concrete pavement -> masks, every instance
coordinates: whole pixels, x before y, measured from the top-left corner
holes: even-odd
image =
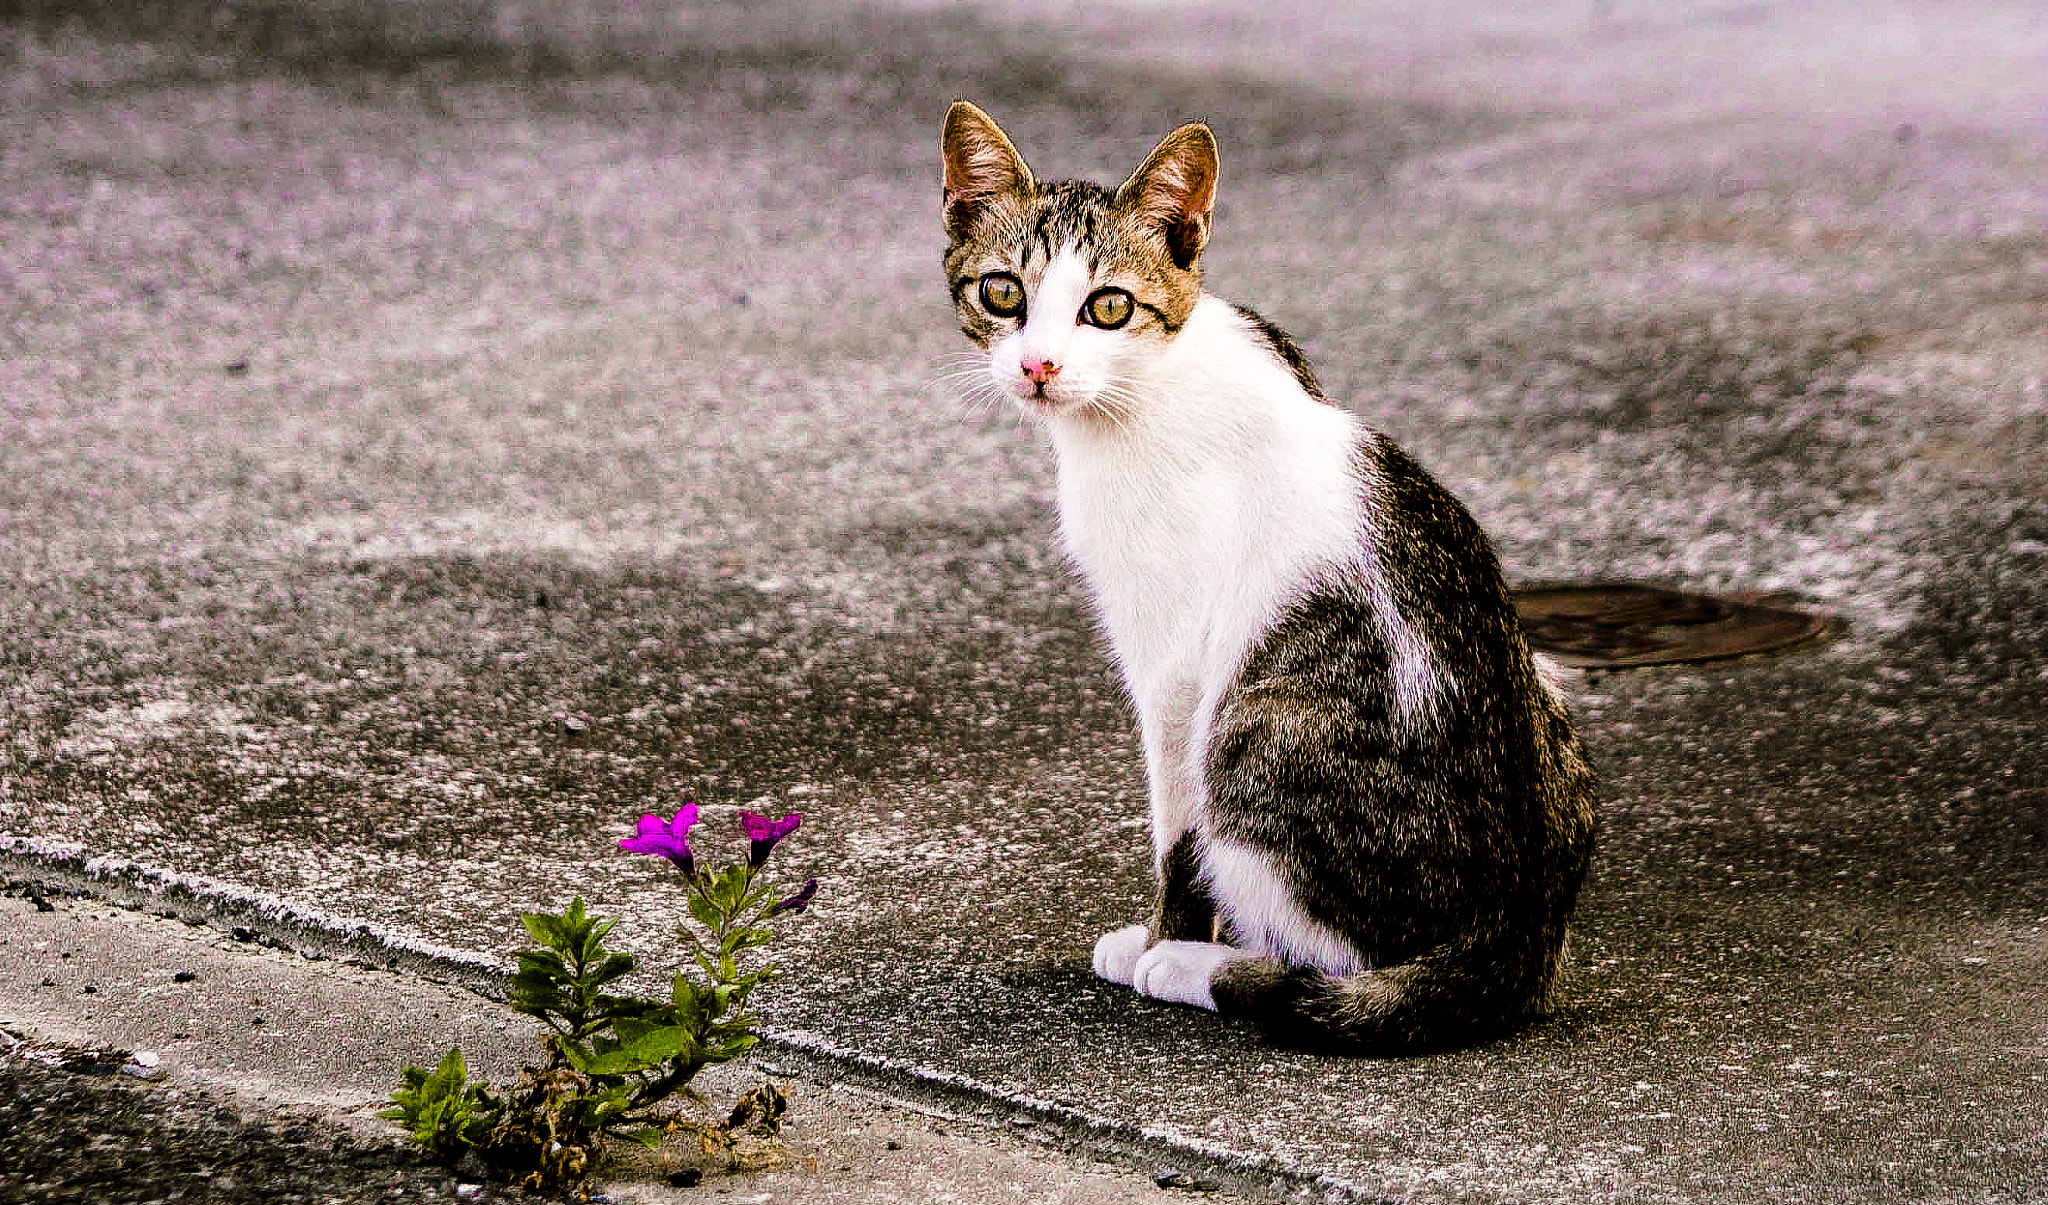
[[[370,1149],[397,1140],[393,1127],[375,1118],[403,1066],[436,1064],[449,1045],[461,1046],[471,1075],[508,1085],[537,1053],[532,1022],[464,988],[293,952],[214,928],[58,895],[45,912],[25,898],[0,897],[0,1028],[24,1039],[0,1038],[0,1066],[25,1067],[60,1050],[89,1048],[148,1077],[146,1090],[125,1073],[112,1079],[174,1102],[172,1116],[191,1116],[193,1100],[219,1101],[241,1117],[282,1119],[288,1126],[338,1122]],[[789,1083],[792,1100],[781,1165],[735,1175],[681,1143],[610,1168],[595,1187],[617,1205],[664,1205],[702,1199],[892,1205],[902,1201],[1082,1205],[1177,1199],[1157,1178],[1197,1184],[1194,1161],[1113,1166],[1065,1151],[1062,1134],[1021,1124],[1009,1111],[951,1108],[918,1092],[907,1098],[829,1076]],[[39,1139],[121,1152],[122,1178],[96,1195],[64,1175],[64,1188],[8,1200],[151,1200],[194,1185],[152,1178],[152,1166],[180,1148],[176,1135],[160,1133],[125,1149],[95,1130],[50,1134],[69,1119],[52,1110],[35,1118]],[[237,1161],[248,1136],[209,1156],[214,1172],[200,1177],[216,1201],[279,1199]],[[771,1062],[710,1071],[697,1084],[722,1105],[781,1068]],[[375,1159],[325,1172],[329,1190],[350,1200],[378,1199],[360,1191],[390,1165]],[[404,1185],[386,1200],[476,1199],[475,1169],[464,1165],[449,1185]],[[12,1149],[0,1159],[0,1193],[24,1187]],[[675,1188],[670,1175],[697,1170],[700,1183]],[[301,1159],[298,1175],[315,1181],[323,1172]],[[1201,1199],[1226,1204],[1239,1198],[1211,1189]]]
[[[114,17],[8,25],[0,379],[11,436],[0,448],[0,829],[11,870],[139,892],[311,947],[487,969],[519,946],[515,913],[582,895],[653,956],[680,907],[655,866],[614,850],[637,814],[679,801],[803,810],[788,869],[825,881],[770,1010],[790,1061],[992,1102],[1091,1142],[1197,1154],[1242,1186],[1419,1201],[2038,1201],[2048,1180],[2047,1073],[2048,782],[2038,768],[2048,689],[2048,32],[2029,5],[1856,5],[1345,6],[815,8],[248,7],[141,31]],[[937,278],[935,127],[955,95],[995,112],[1042,175],[1120,176],[1176,121],[1211,120],[1225,162],[1209,282],[1294,332],[1332,394],[1393,434],[1473,507],[1518,582],[1613,576],[1787,596],[1845,621],[1834,641],[1780,658],[1589,676],[1580,709],[1607,793],[1564,1012],[1539,1030],[1480,1050],[1405,1062],[1336,1061],[1272,1050],[1235,1025],[1135,1001],[1087,976],[1091,940],[1144,908],[1143,794],[1127,717],[1051,539],[1049,456],[1019,417],[965,406],[943,383],[963,363]]]

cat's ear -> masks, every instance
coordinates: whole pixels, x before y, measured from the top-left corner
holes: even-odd
[[[1008,194],[1028,194],[1035,185],[1033,174],[1015,148],[991,117],[971,102],[957,100],[948,112],[943,133],[945,225],[949,236],[957,242],[965,236],[984,207],[993,199]]]
[[[1192,122],[1170,133],[1117,192],[1116,205],[1136,214],[1141,222],[1157,232],[1176,266],[1188,271],[1207,243],[1218,171],[1217,143],[1207,125]]]

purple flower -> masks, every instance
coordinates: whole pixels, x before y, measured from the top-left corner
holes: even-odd
[[[801,912],[807,908],[818,887],[818,879],[809,879],[798,891],[774,905],[764,914],[764,918],[786,912]]]
[[[666,857],[676,865],[685,876],[694,876],[694,859],[686,838],[688,829],[698,821],[698,807],[693,803],[683,803],[670,822],[654,814],[643,815],[638,822],[637,836],[621,839],[619,845],[623,851]]]
[[[742,826],[751,842],[750,853],[750,866],[760,868],[765,862],[776,843],[800,826],[801,816],[796,813],[787,814],[778,822],[750,812],[742,811],[738,813]]]

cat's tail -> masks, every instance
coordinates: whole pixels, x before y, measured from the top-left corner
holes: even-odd
[[[1459,942],[1437,948],[1409,961],[1341,977],[1263,957],[1234,960],[1218,968],[1209,988],[1219,1013],[1249,1018],[1282,1044],[1358,1054],[1388,1056],[1411,1055],[1475,1044],[1506,1033],[1548,1013],[1550,984],[1559,954],[1501,962]]]

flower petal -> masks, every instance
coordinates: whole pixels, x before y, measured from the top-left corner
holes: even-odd
[[[619,840],[619,846],[623,851],[667,858],[681,868],[686,875],[693,873],[694,859],[686,838],[687,830],[697,821],[697,806],[693,803],[684,803],[669,821],[656,814],[644,814],[637,823],[637,835]]]
[[[777,841],[800,827],[802,816],[797,813],[786,814],[779,820],[772,820],[752,812],[740,811],[739,816],[742,827],[749,838],[755,840]]]
[[[818,880],[814,878],[807,881],[798,891],[774,905],[766,915],[771,916],[786,912],[800,912],[807,908],[818,888]]]

